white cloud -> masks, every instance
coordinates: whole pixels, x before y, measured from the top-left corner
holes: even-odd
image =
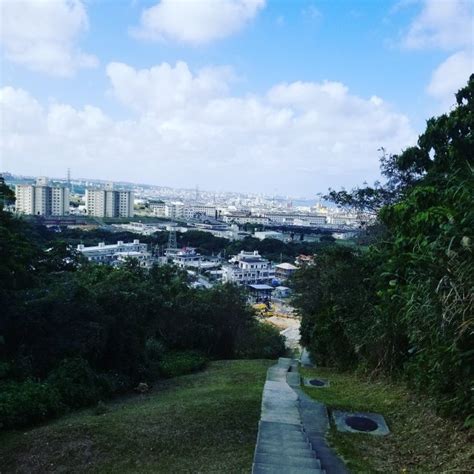
[[[416,137],[406,116],[395,112],[379,97],[363,98],[353,95],[345,85],[337,82],[300,82],[277,84],[264,94],[239,97],[229,94],[227,77],[214,69],[193,73],[184,62],[173,66],[163,64],[147,70],[136,70],[125,64],[112,63],[106,68],[111,84],[111,94],[133,112],[131,119],[115,120],[96,107],[88,106],[78,110],[66,104],[41,105],[24,91],[7,88],[3,96],[3,110],[10,125],[0,151],[6,160],[4,168],[20,173],[56,175],[70,166],[76,175],[193,187],[198,183],[202,188],[276,192],[312,195],[329,187],[350,186],[378,177],[378,148],[382,146],[394,153],[413,143]],[[23,130],[21,116],[31,113],[36,117],[33,124]]]
[[[439,65],[433,73],[427,91],[430,95],[438,100],[444,109],[455,103],[454,94],[462,87],[466,85],[470,75],[474,72],[474,55],[462,51],[452,55]]]
[[[78,37],[88,29],[88,20],[86,11],[81,0],[0,0],[1,14],[2,18],[1,23],[0,37],[5,57],[12,62],[22,65],[30,69],[51,75],[64,77],[73,75],[80,68],[96,67],[99,63],[95,56],[82,52],[77,45]]]
[[[137,111],[144,112],[151,110],[163,113],[190,103],[196,103],[227,92],[229,83],[233,80],[234,76],[230,67],[213,67],[203,68],[194,77],[185,62],[179,61],[174,67],[166,63],[146,69],[137,70],[123,63],[116,62],[108,64],[106,70],[112,86],[113,92],[122,103]]]
[[[132,31],[135,36],[152,40],[171,40],[185,43],[198,44],[203,44],[230,36],[240,30],[257,15],[260,10],[264,8],[266,0],[161,0],[155,5],[143,11],[140,26]]]
[[[471,0],[424,0],[422,9],[420,13],[413,21],[409,27],[402,41],[403,46],[409,49],[423,49],[434,48],[446,50],[454,50],[466,47],[472,47],[473,37],[473,4]]]

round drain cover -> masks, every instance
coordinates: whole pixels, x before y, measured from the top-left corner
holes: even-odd
[[[378,424],[373,420],[366,417],[360,416],[350,416],[345,418],[345,422],[349,427],[355,430],[365,432],[369,432],[374,431],[378,428]]]
[[[311,385],[321,387],[326,385],[326,382],[322,380],[316,379],[311,379],[309,382]]]

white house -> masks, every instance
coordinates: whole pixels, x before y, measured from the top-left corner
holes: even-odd
[[[274,270],[270,262],[266,259],[259,255],[258,251],[248,252],[242,250],[239,254],[230,259],[228,265],[223,266],[223,281],[226,282],[236,283],[240,285],[259,284],[263,284],[271,282],[275,275]]]

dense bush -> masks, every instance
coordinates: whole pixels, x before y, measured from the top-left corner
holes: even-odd
[[[61,400],[61,396],[57,389],[49,383],[37,382],[30,380],[26,380],[21,382],[5,382],[0,385],[0,427],[8,428],[25,426],[33,423],[42,421],[55,416],[63,412],[65,407]]]
[[[167,378],[174,377],[202,370],[208,362],[208,360],[204,355],[194,351],[181,351],[177,352],[170,352],[165,354],[160,361],[158,366],[159,366],[160,375]]]
[[[284,340],[278,329],[268,323],[253,321],[248,329],[237,342],[237,350],[236,355],[241,358],[252,359],[266,358],[267,359],[275,359],[285,354],[286,350]]]
[[[315,363],[323,365],[336,366],[342,369],[352,368],[365,362],[365,358],[371,358],[374,347],[373,340],[367,336],[373,323],[370,319],[370,283],[367,278],[372,270],[365,260],[364,255],[358,251],[343,247],[336,246],[322,251],[316,256],[315,265],[307,267],[296,273],[291,284],[296,292],[294,303],[303,315],[301,330],[301,341],[311,352]]]
[[[103,379],[92,370],[87,361],[79,357],[74,359],[67,359],[61,362],[58,367],[53,370],[48,377],[47,381],[60,395],[63,404],[73,408],[84,407],[95,403],[109,394],[110,387],[107,379]]]
[[[293,282],[297,295],[295,302],[303,316],[302,339],[318,362],[347,367],[362,366],[371,370],[404,376],[412,386],[434,397],[443,413],[466,417],[474,412],[472,384],[474,377],[474,160],[474,76],[470,76],[469,85],[457,94],[457,107],[448,114],[428,121],[426,131],[419,137],[418,144],[399,155],[383,156],[382,169],[388,180],[385,186],[330,193],[330,197],[339,204],[378,210],[377,232],[372,233],[371,247],[366,251],[332,250],[318,254],[315,266],[299,271]]]

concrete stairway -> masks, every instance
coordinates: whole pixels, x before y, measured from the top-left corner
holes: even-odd
[[[291,359],[280,358],[277,364],[269,368],[263,392],[261,416],[252,472],[256,474],[315,474],[324,472],[302,424],[300,412],[298,395],[290,386],[299,386],[299,375],[297,371],[297,363]]]

